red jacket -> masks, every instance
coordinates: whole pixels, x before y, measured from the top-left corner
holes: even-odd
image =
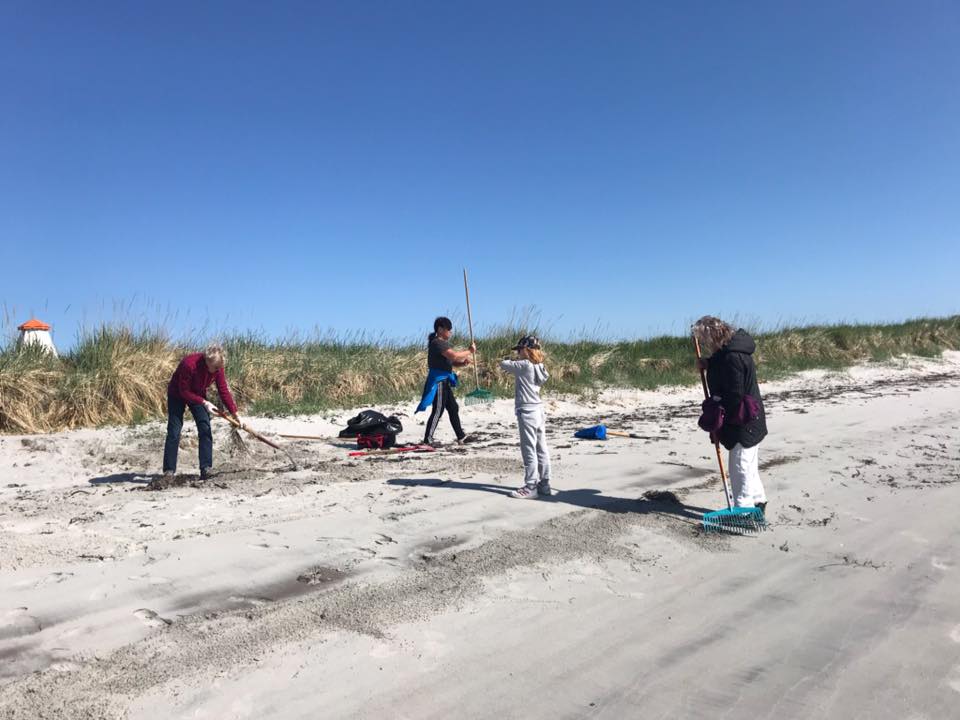
[[[219,369],[212,373],[208,370],[203,353],[194,353],[183,358],[172,377],[168,387],[168,394],[190,404],[202,404],[206,398],[206,390],[212,382],[216,382],[219,395],[229,411],[236,415],[238,410],[228,386],[223,368]]]

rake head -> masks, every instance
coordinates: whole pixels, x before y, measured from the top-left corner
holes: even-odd
[[[702,520],[704,532],[723,532],[741,535],[756,535],[767,528],[764,512],[760,508],[750,507],[738,507],[715,511],[704,514]]]
[[[478,388],[465,396],[465,404],[470,405],[493,402],[495,399],[493,395],[489,390]]]
[[[229,435],[230,447],[230,452],[233,454],[248,454],[250,451],[239,431],[236,427],[232,427]]]

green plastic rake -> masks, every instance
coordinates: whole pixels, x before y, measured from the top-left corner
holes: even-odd
[[[722,532],[741,535],[755,535],[767,528],[765,517],[763,510],[755,507],[733,507],[730,490],[728,485],[719,442],[717,440],[714,444],[727,506],[725,509],[705,513],[702,518],[703,531],[708,532]],[[700,368],[700,375],[705,397],[710,398],[704,370]],[[701,352],[699,342],[694,335],[694,343],[697,360],[701,359]]]
[[[475,357],[473,365],[475,376],[475,390],[469,393],[465,397],[465,404],[470,405],[484,403],[489,403],[494,401],[494,395],[489,390],[481,388],[479,384],[479,374],[477,362]],[[463,269],[464,284],[468,317],[468,324],[470,335],[471,345],[474,345],[474,338],[470,300],[466,268]]]

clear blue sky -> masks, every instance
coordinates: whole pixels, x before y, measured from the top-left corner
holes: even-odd
[[[960,6],[955,2],[270,2],[62,2],[1,0],[0,10],[0,302],[17,323],[33,313],[55,325],[57,341],[69,345],[80,325],[117,317],[165,319],[175,333],[243,328],[275,335],[317,327],[409,338],[425,331],[436,313],[463,314],[461,266],[470,268],[476,318],[481,327],[505,321],[516,310],[535,305],[554,335],[597,328],[617,337],[679,331],[707,311],[759,323],[893,319],[960,311]]]

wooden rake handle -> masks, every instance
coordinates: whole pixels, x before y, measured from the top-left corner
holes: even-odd
[[[732,509],[731,497],[729,490],[720,447],[719,440],[714,443],[716,454],[724,489],[724,493],[728,510]],[[705,399],[709,399],[710,396],[704,369],[700,367],[699,371]],[[696,357],[698,361],[702,358],[699,341],[695,335],[693,337]]]
[[[700,368],[699,372],[705,399],[709,398],[709,392],[706,380],[704,369]],[[693,337],[696,357],[699,362],[702,357],[699,341],[695,336]]]
[[[219,410],[215,411],[217,415],[226,420],[235,428],[243,430],[258,440],[279,451],[283,451],[283,449],[278,445],[272,442],[250,428],[238,422],[231,416]]]
[[[472,317],[470,299],[466,267],[463,271],[464,287],[465,291],[466,305],[468,317],[468,325],[471,343],[472,346],[475,342],[472,321]],[[476,389],[479,389],[479,384],[478,363],[475,355],[473,363],[474,369]]]
[[[304,440],[327,441],[332,441],[341,438],[334,438],[322,436],[301,435],[287,434],[281,434],[277,433],[278,437],[286,439]]]

